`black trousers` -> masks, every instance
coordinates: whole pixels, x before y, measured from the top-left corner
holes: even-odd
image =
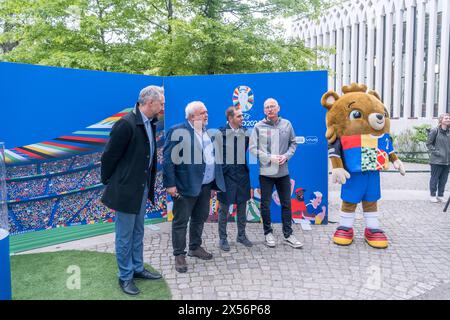
[[[261,191],[261,215],[263,222],[264,235],[274,232],[271,225],[270,206],[273,188],[275,186],[279,196],[281,207],[282,230],[285,238],[289,237],[292,233],[292,223],[291,200],[290,196],[291,192],[290,179],[289,175],[278,178],[273,178],[260,175],[259,179]]]
[[[173,252],[174,256],[186,254],[186,238],[188,222],[189,222],[189,249],[194,250],[201,246],[202,242],[202,235],[204,224],[208,218],[210,209],[210,196],[212,183],[202,186],[200,194],[196,197],[190,197],[180,196],[179,199],[174,199],[172,227],[172,238]]]
[[[449,165],[445,165],[431,164],[431,168],[430,191],[432,197],[436,196],[436,192],[439,197],[443,197],[445,188],[448,178],[449,170],[450,166]]]
[[[219,205],[218,220],[218,224],[219,238],[222,240],[227,239],[227,234],[226,230],[228,218],[229,205],[220,202]],[[237,237],[239,239],[244,239],[246,236],[245,232],[246,220],[246,201],[241,203],[237,204],[237,228],[238,232]]]

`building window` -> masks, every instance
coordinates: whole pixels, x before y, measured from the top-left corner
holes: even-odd
[[[400,117],[407,117],[409,116],[404,114],[404,107],[405,87],[405,70],[406,64],[405,66],[406,50],[406,21],[403,22],[402,51],[402,57],[401,78],[401,98],[400,113]],[[405,12],[403,12],[404,21],[405,19]]]
[[[359,71],[361,67],[360,65],[359,67],[359,48],[361,44],[360,34],[359,32],[360,28],[360,24],[358,24],[356,28],[356,40],[357,44],[356,49],[357,52],[356,61],[353,62],[356,63],[356,82],[358,81],[359,77]]]
[[[367,66],[368,58],[367,54],[368,52],[368,34],[369,30],[368,28],[368,24],[366,24],[365,27],[365,48],[364,52],[365,56],[364,62],[364,66]],[[366,70],[365,68],[366,72],[364,72],[364,83],[368,84],[367,69]]]
[[[375,87],[376,79],[376,66],[378,65],[377,56],[377,37],[378,31],[375,27],[374,32],[374,50],[373,65],[373,69],[372,74],[373,72],[373,77],[372,82],[374,87]]]
[[[424,46],[424,67],[423,84],[424,82],[423,89],[422,110],[422,117],[426,117],[426,104],[427,88],[428,68],[428,61],[429,39],[430,17],[429,13],[426,13],[425,20],[425,31],[424,35],[425,35],[424,41],[425,39]]]
[[[383,18],[383,33],[382,38],[379,42],[382,47],[382,57],[380,57],[380,62],[379,66],[382,70],[382,75],[381,79],[385,79],[385,70],[384,66],[385,64],[388,60],[389,59],[385,57],[386,43],[386,28],[387,26],[386,21],[387,23],[386,15],[384,15]],[[382,101],[384,101],[385,96],[384,89],[384,85],[382,84],[380,88],[379,88]]]
[[[416,77],[420,77],[420,75],[416,74],[416,67],[415,63],[417,55],[417,39],[418,11],[416,7],[413,7],[414,12],[413,27],[413,57],[412,62],[413,60],[412,69],[412,77],[413,87],[414,89],[415,79]],[[411,116],[412,118],[417,117],[419,116],[415,114],[415,90],[411,90],[411,105],[412,103],[411,112]]]
[[[393,28],[392,30],[393,34],[392,41],[392,56],[391,61],[392,65],[391,80],[392,85],[391,86],[391,99],[390,112],[390,116],[392,117],[394,113],[394,97],[395,81],[394,83],[395,75],[395,51],[396,45],[395,45],[397,40],[396,37],[396,24],[393,24]]]
[[[436,48],[436,63],[434,67],[435,71],[435,88],[434,105],[434,109],[433,116],[436,117],[438,116],[439,93],[440,77],[440,68],[441,50],[441,46],[442,24],[442,12],[439,12],[437,16],[437,27]]]
[[[341,61],[339,62],[341,65],[341,71],[340,78],[341,86],[346,85],[344,82],[344,59],[345,53],[344,55],[345,45],[344,37],[345,31],[345,27],[341,29],[340,29],[342,42],[340,45],[341,47]],[[341,89],[340,87],[339,90]]]
[[[352,45],[356,45],[357,47],[357,42],[356,44],[352,44],[351,42],[352,36],[352,28],[350,27],[348,27],[349,31],[348,30],[349,34],[350,43],[346,44],[348,52],[348,59],[346,62],[348,71],[349,71],[347,75],[346,84],[350,84],[351,82],[351,65],[352,61],[351,52],[351,47]]]
[[[448,75],[448,80],[447,97],[447,103],[446,112],[449,113],[450,113],[450,52],[449,50],[449,55],[448,60],[449,58]],[[449,40],[450,42],[450,37]]]
[[[450,113],[450,52],[449,50],[448,62],[449,60],[447,73],[448,75],[448,80],[447,97],[447,103],[446,112],[449,113]],[[448,41],[450,42],[450,35]]]
[[[446,112],[449,113],[450,113],[450,50],[449,52],[449,58],[448,56],[449,61],[448,74],[448,80],[447,97],[447,103]],[[450,39],[449,40],[450,42]]]
[[[333,55],[334,65],[334,77],[333,75],[334,81],[334,91],[338,91],[336,83],[337,77],[336,69],[337,65],[337,54],[335,54]],[[336,51],[337,49],[337,43],[336,45],[337,37],[337,31],[335,30],[333,31],[334,37],[335,42],[331,44],[335,49]]]

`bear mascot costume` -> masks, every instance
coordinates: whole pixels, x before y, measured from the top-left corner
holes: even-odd
[[[354,236],[353,226],[357,204],[362,203],[366,228],[364,232],[364,236],[367,243],[374,248],[388,248],[388,239],[384,232],[380,229],[378,217],[379,216],[377,202],[381,198],[380,183],[380,170],[388,169],[390,160],[401,174],[405,176],[405,170],[402,162],[398,158],[394,151],[390,134],[390,122],[388,112],[377,93],[371,90],[367,92],[367,85],[353,83],[342,88],[343,95],[339,96],[335,91],[329,91],[323,95],[321,103],[327,109],[326,118],[326,137],[328,141],[328,153],[332,167],[332,182],[342,184],[341,191],[342,206],[340,212],[340,223],[333,237],[333,242],[339,245],[349,245],[353,242]]]

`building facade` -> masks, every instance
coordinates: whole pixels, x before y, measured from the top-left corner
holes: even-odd
[[[377,91],[390,111],[393,132],[399,132],[414,125],[425,123],[436,125],[438,115],[450,111],[449,47],[450,39],[450,0],[348,0],[326,11],[317,21],[304,18],[293,21],[291,32],[292,36],[303,40],[308,48],[333,48],[333,52],[321,57],[318,63],[330,69],[329,88],[340,94],[342,86],[354,82],[366,83],[368,87]]]

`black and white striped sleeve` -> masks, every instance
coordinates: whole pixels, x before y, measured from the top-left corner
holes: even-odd
[[[342,146],[339,138],[337,138],[332,144],[328,144],[328,156],[329,158],[334,157],[342,158]]]

